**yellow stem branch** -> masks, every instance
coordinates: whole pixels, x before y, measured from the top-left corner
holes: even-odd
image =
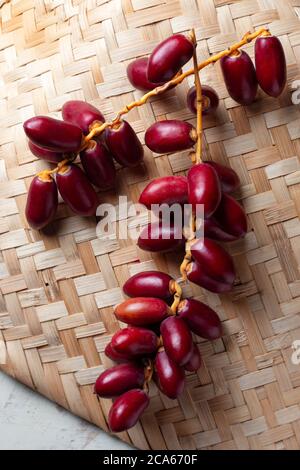
[[[195,74],[195,66],[185,72],[177,75],[167,83],[152,90],[143,95],[139,100],[131,102],[118,112],[115,118],[110,122],[106,122],[93,128],[88,135],[84,137],[80,150],[83,150],[87,145],[90,140],[99,135],[108,127],[112,127],[119,123],[123,115],[129,113],[132,109],[144,105],[150,98],[161,94],[173,87],[181,83],[189,76]],[[249,43],[260,36],[267,36],[270,34],[267,28],[262,28],[252,33],[246,33],[241,40],[228,48],[208,58],[197,65],[197,70],[199,71],[211,64],[213,64],[218,61],[223,57],[231,54],[243,46]],[[44,170],[52,174],[58,171],[60,167],[59,166],[52,170]],[[68,160],[74,161],[74,157],[73,157]]]

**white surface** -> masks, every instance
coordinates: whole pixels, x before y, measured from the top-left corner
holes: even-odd
[[[0,372],[0,450],[22,449],[45,450],[63,449],[70,450],[96,450],[100,449],[109,450],[127,450],[131,448],[119,440],[108,435],[98,428],[75,416],[19,383]]]

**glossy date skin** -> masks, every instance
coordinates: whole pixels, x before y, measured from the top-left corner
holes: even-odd
[[[151,151],[162,154],[165,153],[175,152],[191,148],[195,144],[196,140],[195,128],[188,122],[177,120],[164,120],[156,122],[149,127],[145,134],[145,142],[147,146]]]
[[[143,147],[136,134],[133,129],[127,121],[122,121],[119,127],[115,128],[110,128],[106,129],[105,133],[105,137],[107,145],[111,153],[116,161],[121,165],[127,167],[132,167],[136,166],[141,163],[143,159],[144,153]]]
[[[43,116],[37,116],[31,118],[24,122],[23,126],[25,133],[31,142],[38,146],[55,152],[70,153],[79,151],[82,141],[83,134],[80,128],[72,124],[49,117]]]
[[[142,230],[138,239],[138,246],[145,251],[158,252],[166,252],[180,249],[184,249],[185,241],[182,231],[182,226],[178,225],[171,225],[163,223],[160,221],[148,225]]]
[[[147,185],[141,194],[139,199],[139,203],[144,204],[150,211],[152,205],[159,204],[157,205],[164,204],[171,205],[176,203],[181,204],[186,204],[188,197],[187,178],[184,176],[166,176],[164,177],[156,178]]]
[[[184,369],[177,364],[167,355],[166,351],[163,350],[157,353],[154,363],[155,372],[154,379],[158,387],[165,395],[171,399],[176,399],[182,392],[184,388],[185,382],[185,374]]]
[[[255,69],[251,59],[245,51],[239,51],[239,53],[223,57],[221,60],[221,66],[225,83],[229,94],[236,102],[242,105],[250,105],[255,99],[257,92],[258,84]]]
[[[85,135],[89,133],[92,127],[93,122],[98,124],[105,122],[104,116],[97,108],[90,104],[84,101],[76,100],[71,100],[66,102],[65,102],[62,108],[62,116],[64,121],[69,122],[79,127]]]
[[[149,404],[149,398],[148,394],[144,391],[139,389],[134,389],[128,391],[116,399],[111,408],[109,413],[108,420],[109,426],[111,431],[116,433],[124,431],[134,426],[137,422]]]
[[[211,87],[207,85],[202,85],[202,114],[205,115],[212,113],[216,110],[219,104],[219,98],[215,90]],[[187,96],[187,105],[191,112],[197,115],[197,106],[196,87],[194,86],[189,89]]]
[[[227,242],[239,239],[245,236],[247,232],[247,219],[246,214],[243,208],[234,198],[227,194],[223,194],[220,204],[210,220],[205,220],[205,235],[210,238],[221,241]]]
[[[39,158],[49,162],[57,164],[59,162],[65,158],[63,153],[59,152],[54,152],[44,148],[40,147],[39,147],[29,140],[28,142],[28,146],[33,155],[34,155]]]
[[[225,283],[215,279],[207,275],[205,268],[195,261],[192,261],[187,267],[187,276],[188,280],[203,288],[215,293],[221,294],[222,293],[228,292],[232,290],[232,284]]]
[[[103,143],[99,141],[91,140],[88,145],[84,150],[80,152],[80,157],[82,165],[87,176],[90,181],[96,186],[102,190],[106,190],[112,188],[115,184],[116,176],[116,172],[112,157],[112,156],[106,148]]]
[[[219,317],[216,312],[207,305],[195,299],[189,299],[191,298],[181,301],[178,307],[177,313],[180,318],[185,321],[192,332],[201,337],[210,340],[214,340],[222,336],[222,325]]]
[[[221,186],[221,189],[223,193],[231,193],[237,190],[240,186],[240,180],[236,172],[231,168],[212,161],[207,161],[203,163],[205,163],[213,167],[215,170],[219,178]]]
[[[232,285],[235,278],[235,271],[232,258],[227,252],[227,251],[214,241],[208,238],[204,238],[193,243],[191,247],[191,253],[193,258],[201,267],[203,272],[209,277],[215,281]]]
[[[211,216],[217,208],[221,199],[221,185],[216,170],[210,165],[206,163],[200,163],[194,165],[189,171],[187,176],[188,184],[188,199],[195,211],[197,205],[204,205],[204,215],[206,218]]]
[[[121,321],[130,325],[137,326],[144,326],[159,323],[170,314],[170,310],[167,304],[163,300],[153,297],[136,297],[131,299],[127,299],[116,307],[114,313],[117,319]]]
[[[112,338],[111,342],[111,346],[113,350],[120,354],[133,359],[154,353],[157,349],[158,345],[158,339],[154,332],[150,330],[143,328],[130,326],[132,327],[125,328],[116,332]]]
[[[193,372],[197,371],[201,366],[202,362],[200,353],[198,348],[194,343],[193,347],[192,354],[188,362],[184,364],[184,368],[186,371]]]
[[[56,182],[60,193],[65,202],[72,210],[75,213],[82,216],[90,216],[95,215],[98,204],[98,196],[94,189],[81,169],[76,164],[68,164],[57,172]]]
[[[39,176],[35,176],[32,181],[28,193],[25,214],[30,227],[36,230],[39,230],[43,228],[51,222],[55,216],[58,204],[58,196],[57,187],[55,181],[49,176],[47,180],[41,179]]]
[[[171,316],[163,321],[161,324],[160,329],[164,347],[167,354],[170,358],[180,366],[184,365],[190,360],[193,351],[193,347],[192,336],[189,329],[184,321],[177,317]]]
[[[110,341],[110,343],[107,344],[104,351],[106,356],[113,361],[117,363],[126,363],[131,362],[131,356],[129,355],[117,353],[118,352],[114,351]]]
[[[112,398],[120,395],[129,390],[137,388],[142,388],[145,380],[143,367],[132,363],[120,364],[104,371],[98,378],[95,384],[94,391],[99,397],[106,398]]]
[[[172,277],[167,274],[163,272],[157,271],[147,271],[145,272],[137,273],[127,280],[123,286],[124,293],[130,297],[155,297],[164,300],[169,300],[175,291],[174,286],[174,281]]]
[[[152,90],[158,86],[163,85],[164,82],[158,83],[154,83],[149,80],[147,75],[148,63],[148,58],[139,58],[131,62],[127,67],[127,76],[131,84],[137,89],[144,91],[148,91]]]
[[[287,76],[286,60],[282,45],[279,39],[276,36],[258,37],[255,43],[255,54],[256,74],[260,87],[269,95],[275,98],[279,96],[283,91],[286,84]]]
[[[192,42],[185,36],[181,34],[174,34],[157,45],[150,56],[148,63],[147,76],[149,81],[156,83],[165,82],[173,78],[179,71],[184,64],[190,60],[193,54],[194,46]]]

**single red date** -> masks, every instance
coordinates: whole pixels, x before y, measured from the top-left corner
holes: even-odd
[[[145,251],[158,252],[166,252],[181,249],[183,249],[185,244],[185,239],[182,232],[182,226],[178,225],[174,225],[167,223],[163,221],[158,221],[148,225],[142,230],[138,239],[138,246]]]
[[[31,142],[38,146],[55,152],[70,153],[79,151],[82,141],[83,134],[80,128],[72,124],[49,117],[43,116],[36,116],[25,121],[23,126],[25,133]]]
[[[192,332],[201,337],[210,340],[214,340],[222,336],[222,325],[218,315],[214,310],[207,305],[195,299],[188,298],[181,301],[178,307],[177,313],[180,318],[185,321]]]
[[[258,86],[255,69],[251,59],[245,51],[238,51],[230,55],[226,56],[221,59],[221,66],[225,83],[229,94],[237,103],[244,105],[250,105],[255,99]]]
[[[123,286],[124,293],[130,297],[154,297],[165,300],[169,300],[171,296],[175,293],[175,282],[172,277],[165,273],[158,271],[147,271],[145,272],[137,273],[127,280]]]
[[[106,148],[102,142],[94,140],[90,140],[88,146],[84,150],[80,152],[80,158],[85,172],[89,180],[96,186],[102,190],[106,190],[111,188],[114,186],[116,178],[116,172],[112,157],[112,156]]]
[[[137,422],[149,404],[149,398],[148,394],[144,391],[139,389],[134,389],[128,391],[116,399],[113,404],[111,408],[109,413],[108,420],[109,426],[111,431],[116,433],[124,431],[134,426]]]
[[[201,366],[202,362],[200,353],[198,348],[194,343],[193,347],[192,354],[188,362],[184,364],[184,368],[186,371],[193,372],[197,371]]]
[[[107,145],[113,156],[118,163],[123,166],[128,167],[132,167],[136,166],[142,162],[144,153],[143,147],[136,134],[133,129],[127,121],[122,121],[120,125],[116,127],[106,129],[105,137]]]
[[[90,104],[84,101],[76,100],[72,100],[65,102],[62,108],[62,116],[64,121],[69,122],[77,126],[81,129],[84,134],[88,134],[92,128],[93,125],[98,124],[105,122],[104,116],[97,108]]]
[[[168,81],[176,75],[184,64],[190,60],[193,54],[194,46],[191,40],[182,34],[175,34],[158,44],[150,56],[148,63],[147,76],[149,81],[156,83]]]
[[[61,161],[65,158],[63,153],[59,152],[50,151],[50,150],[40,147],[39,147],[29,140],[28,143],[29,148],[33,155],[34,155],[39,158],[47,161],[56,164]]]
[[[145,134],[145,142],[147,146],[151,151],[162,154],[165,153],[175,152],[191,148],[195,143],[197,138],[195,128],[188,122],[177,120],[164,120],[153,123],[148,129]]]
[[[145,328],[135,327],[132,326],[121,330],[114,334],[111,341],[111,346],[113,350],[120,354],[133,358],[141,357],[156,352],[158,345],[158,339],[154,332]]]
[[[165,204],[170,205],[178,203],[179,204],[186,204],[188,197],[187,178],[184,176],[166,176],[164,177],[156,178],[148,184],[141,194],[138,202],[144,205],[151,211],[151,206]]]
[[[149,80],[147,75],[148,63],[148,58],[139,58],[131,62],[127,67],[127,76],[131,84],[137,89],[144,91],[148,91],[152,90],[158,86],[163,85],[164,82],[158,83],[154,83]]]
[[[60,169],[57,173],[56,181],[60,193],[63,199],[72,210],[75,213],[82,216],[90,216],[95,215],[98,204],[98,196],[94,189],[81,169],[76,164],[68,164]]]
[[[221,185],[216,170],[210,165],[206,163],[200,163],[195,165],[189,170],[187,178],[188,180],[188,197],[189,203],[193,205],[194,210],[197,210],[197,205],[204,205],[204,216],[209,217],[216,211],[221,199]]]
[[[164,347],[166,352],[170,358],[180,366],[184,365],[190,360],[193,351],[193,347],[192,336],[189,329],[184,321],[179,318],[174,316],[170,316],[161,323],[160,329]]]
[[[131,299],[127,299],[116,307],[114,312],[117,319],[121,321],[130,325],[139,326],[144,326],[153,324],[161,322],[170,312],[170,309],[166,303],[162,300],[157,298],[151,297],[136,297]]]
[[[33,229],[38,230],[43,228],[51,222],[55,216],[58,204],[58,196],[57,187],[55,181],[49,176],[45,178],[39,176],[35,176],[30,185],[27,198],[25,213],[28,223]]]
[[[219,98],[215,90],[211,87],[207,85],[202,85],[202,114],[204,115],[209,114],[215,111],[219,104]],[[187,105],[191,112],[197,115],[197,98],[196,87],[194,86],[189,89],[187,96]]]
[[[255,54],[256,74],[260,87],[269,95],[276,98],[281,94],[285,86],[287,78],[287,72],[285,54],[280,40],[274,36],[258,37],[255,44]]]
[[[95,393],[99,396],[103,398],[112,398],[118,396],[127,391],[133,389],[138,388],[142,388],[145,379],[144,375],[144,371],[143,367],[132,363],[126,364],[120,364],[104,371],[98,378],[95,384]]]
[[[159,388],[165,395],[171,399],[176,399],[182,392],[184,388],[185,382],[185,374],[184,369],[177,364],[167,355],[166,351],[161,351],[157,353],[154,364],[155,369],[155,373],[154,378]]]

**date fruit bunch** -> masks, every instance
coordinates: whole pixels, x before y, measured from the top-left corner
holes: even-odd
[[[225,83],[229,94],[237,103],[244,105],[249,105],[254,102],[259,85],[264,92],[268,95],[275,98],[279,97],[285,87],[287,75],[285,55],[280,40],[276,37],[267,33],[256,39],[255,47],[255,67],[250,57],[245,51],[236,50],[231,54],[221,59],[221,66]]]
[[[82,216],[90,216],[95,215],[98,204],[98,196],[94,186],[101,190],[111,189],[115,185],[116,173],[113,158],[122,166],[131,167],[138,165],[143,160],[143,147],[133,129],[127,121],[123,120],[114,126],[106,129],[104,135],[90,139],[86,142],[85,137],[96,127],[104,123],[104,116],[97,108],[83,101],[74,100],[64,103],[62,110],[62,120],[44,116],[38,116],[28,119],[24,124],[24,130],[29,140],[28,144],[31,151],[37,157],[57,165],[53,171],[42,171],[32,180],[28,193],[26,209],[26,215],[29,225],[35,229],[42,229],[53,220],[58,206],[58,190],[65,202],[75,214]],[[73,163],[79,153],[82,170],[77,164]]]
[[[182,393],[185,382],[185,373],[197,371],[201,365],[201,358],[198,347],[193,340],[192,333],[208,340],[215,340],[223,334],[220,320],[216,312],[206,305],[196,299],[187,299],[181,300],[181,292],[175,280],[167,274],[159,271],[148,271],[136,274],[127,280],[123,287],[124,292],[129,298],[116,307],[114,313],[118,320],[129,325],[114,334],[110,342],[106,347],[105,354],[112,360],[119,364],[103,372],[98,378],[95,385],[95,393],[102,398],[115,398],[109,413],[108,421],[110,429],[114,432],[121,432],[135,425],[141,415],[149,404],[148,387],[149,382],[153,378],[161,392],[171,399],[175,399]],[[173,296],[177,301],[172,303]]]
[[[189,280],[206,289],[216,293],[231,291],[235,277],[235,272],[232,259],[225,249],[217,242],[230,242],[243,237],[247,231],[247,220],[246,215],[242,207],[230,193],[238,189],[240,183],[238,176],[234,170],[214,162],[207,161],[193,165],[187,176],[168,176],[155,179],[148,184],[140,195],[139,202],[144,205],[150,210],[164,205],[170,207],[176,203],[183,206],[188,202],[193,210],[199,205],[204,205],[204,239],[185,240],[183,223],[175,222],[168,225],[161,220],[150,223],[141,231],[138,241],[138,246],[143,250],[155,252],[167,252],[182,249],[187,245],[190,253],[189,262],[186,266],[186,273]]]

